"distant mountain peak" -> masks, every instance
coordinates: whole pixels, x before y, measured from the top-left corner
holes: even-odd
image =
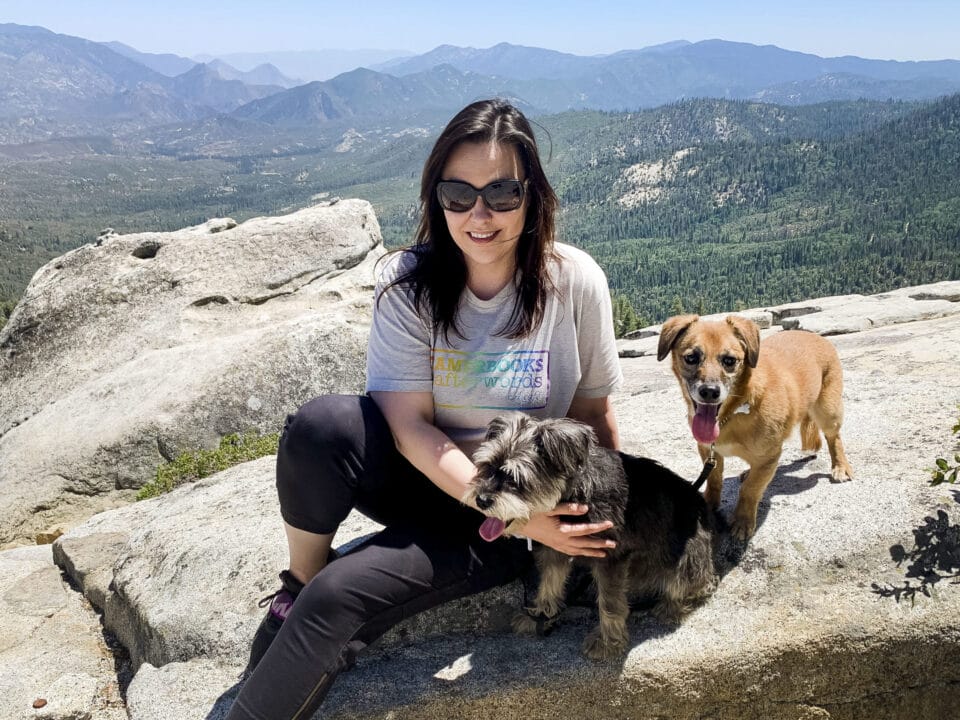
[[[681,38],[680,40],[670,41],[663,43],[644,47],[640,51],[653,53],[660,52],[669,52],[686,47],[692,44],[691,42]]]
[[[12,34],[26,35],[30,34],[39,35],[54,35],[57,34],[41,26],[25,25],[10,23],[0,23],[0,34]]]

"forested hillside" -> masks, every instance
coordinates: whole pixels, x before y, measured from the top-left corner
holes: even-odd
[[[694,100],[636,113],[571,112],[536,118],[548,171],[562,199],[561,238],[588,249],[603,264],[623,314],[632,306],[642,321],[655,322],[680,309],[709,311],[782,302],[836,293],[873,292],[960,276],[960,95],[927,104],[853,102],[787,107],[740,101]],[[416,219],[419,172],[438,127],[369,128],[342,126],[280,130],[218,117],[198,126],[108,140],[92,139],[0,147],[0,300],[9,309],[37,267],[49,258],[93,239],[107,225],[121,232],[167,230],[225,215],[242,221],[254,215],[283,213],[332,196],[368,198],[375,206],[388,245],[409,242]]]
[[[655,322],[680,309],[713,311],[775,303],[831,294],[872,293],[895,287],[960,277],[960,96],[953,96],[871,129],[842,134],[824,127],[809,134],[684,145],[625,158],[597,158],[595,166],[564,173],[559,183],[565,207],[565,229],[569,238],[578,239],[606,268],[612,289],[628,298],[640,314]]]

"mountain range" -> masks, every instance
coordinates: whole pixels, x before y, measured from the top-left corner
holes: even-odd
[[[258,85],[224,77],[215,66],[194,63],[182,73],[171,77],[145,64],[143,54],[132,52],[119,52],[108,45],[52,32],[40,27],[0,24],[0,144],[26,142],[53,137],[124,132],[170,123],[192,122],[211,115],[229,112],[252,100],[281,91],[283,87],[276,85]],[[170,56],[159,56],[161,60],[149,64],[174,70]]]
[[[219,113],[283,128],[347,122],[366,128],[402,123],[437,124],[472,99],[494,95],[507,96],[532,115],[576,109],[637,110],[695,97],[742,99],[796,105],[843,99],[928,99],[960,91],[960,61],[893,62],[849,57],[825,58],[778,48],[715,40],[693,43],[682,41],[602,56],[584,56],[503,43],[483,50],[444,45],[420,56],[395,58],[372,69],[357,68],[328,80],[300,84],[269,62],[243,72],[217,58],[205,64],[168,54],[142,53],[121,43],[98,43],[35,27],[0,24],[0,145],[75,135],[118,134],[170,123],[192,124]]]
[[[201,62],[208,62],[218,59],[238,68],[254,68],[265,63],[280,68],[286,76],[302,79],[301,83],[326,80],[359,67],[378,69],[381,64],[401,61],[413,55],[409,51],[376,49],[324,49],[320,50],[228,53],[216,57],[205,54],[194,56],[194,60]]]
[[[258,64],[249,71],[242,71],[219,58],[210,57],[205,60],[194,60],[171,54],[144,53],[122,43],[112,41],[103,43],[107,47],[124,56],[134,60],[166,76],[175,77],[184,74],[199,65],[207,65],[225,80],[236,80],[253,85],[269,85],[285,88],[296,87],[304,82],[286,76],[275,66],[269,63]]]
[[[125,232],[173,229],[219,217],[279,214],[332,197],[363,197],[373,202],[387,244],[408,243],[417,215],[417,177],[439,127],[462,105],[480,97],[506,96],[535,118],[550,176],[561,199],[563,236],[587,248],[602,265],[621,306],[632,304],[652,321],[676,310],[678,297],[708,310],[823,295],[863,292],[960,276],[960,134],[960,61],[892,62],[852,58],[825,58],[764,46],[718,41],[678,42],[590,58],[503,43],[483,50],[442,46],[421,56],[397,58],[373,68],[356,68],[332,78],[288,87],[299,74],[265,56],[239,70],[222,58],[186,59],[9,24],[0,27],[0,314],[7,315],[34,270],[50,258],[90,241],[107,225]]]

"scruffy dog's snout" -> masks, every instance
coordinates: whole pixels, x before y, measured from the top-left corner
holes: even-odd
[[[478,494],[475,499],[475,502],[478,508],[482,510],[486,510],[490,508],[494,504],[494,500],[489,495],[483,494]]]

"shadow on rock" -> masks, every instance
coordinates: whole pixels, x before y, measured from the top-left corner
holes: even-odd
[[[204,717],[204,720],[222,720],[227,714],[236,699],[243,684],[243,679],[241,679],[222,693],[217,699]]]
[[[826,472],[817,472],[807,475],[792,475],[802,469],[809,463],[817,458],[816,454],[800,458],[780,466],[774,479],[768,488],[767,495],[795,495],[809,490],[816,486],[820,480],[831,481],[831,474]]]
[[[906,572],[907,580],[901,585],[872,583],[872,592],[882,597],[892,597],[898,602],[904,599],[913,602],[919,593],[929,597],[939,582],[952,579],[952,584],[960,583],[960,543],[960,524],[952,524],[948,513],[942,509],[937,511],[936,517],[927,516],[921,525],[913,530],[914,546],[909,550],[900,544],[891,546],[889,551],[892,560],[900,567],[907,563]],[[960,491],[954,491],[954,500],[960,502]]]
[[[732,516],[738,500],[741,482],[740,475],[725,477],[721,500],[721,506],[716,515],[718,526],[718,540],[715,545],[714,560],[717,571],[721,579],[740,564],[746,562],[761,567],[766,555],[759,549],[751,549],[750,541],[740,541],[729,534],[730,528],[728,518]],[[756,527],[757,531],[763,526],[771,507],[770,498],[776,495],[796,495],[809,490],[816,486],[821,480],[830,480],[831,476],[827,473],[813,473],[809,475],[795,475],[818,456],[810,455],[781,465],[766,491],[757,509]]]

